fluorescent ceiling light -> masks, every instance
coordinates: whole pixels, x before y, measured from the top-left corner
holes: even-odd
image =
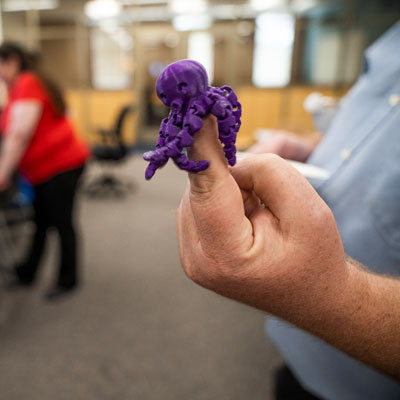
[[[194,14],[188,14],[186,15],[178,15],[173,18],[173,26],[176,30],[181,31],[200,30],[204,30],[208,29],[211,25],[212,19],[208,14],[202,14],[198,15]]]
[[[169,5],[172,12],[176,14],[191,14],[204,13],[208,10],[208,5],[206,0],[170,0]]]
[[[202,64],[205,68],[208,76],[208,80],[210,84],[213,82],[214,68],[214,42],[213,37],[210,33],[206,32],[192,32],[188,37],[188,59],[196,60]]]
[[[316,0],[293,0],[291,4],[291,7],[293,11],[299,13],[303,13],[313,8],[318,5],[318,1]]]
[[[257,34],[256,40],[259,38],[270,45],[272,44],[279,46],[291,46],[294,41],[294,17],[290,14],[265,12],[261,14],[256,18]]]
[[[121,5],[118,1],[114,0],[92,0],[87,2],[85,6],[85,14],[91,19],[96,20],[108,18],[112,18],[118,16],[122,9]]]
[[[2,11],[7,12],[23,11],[32,10],[40,10],[53,9],[57,8],[59,4],[59,0],[2,0]]]
[[[122,0],[122,4],[127,5],[137,5],[141,6],[152,5],[161,5],[165,4],[165,6],[168,2],[168,0]]]
[[[250,5],[254,10],[261,11],[275,8],[284,6],[287,4],[286,0],[250,0]]]

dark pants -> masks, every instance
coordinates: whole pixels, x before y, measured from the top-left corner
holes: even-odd
[[[60,242],[60,250],[59,271],[57,284],[61,287],[69,288],[74,287],[77,283],[77,241],[76,232],[73,223],[73,214],[74,202],[78,181],[83,171],[83,167],[65,172],[55,176],[48,181],[34,187],[35,197],[34,206],[36,230],[33,239],[27,258],[24,263],[17,268],[17,274],[20,281],[26,284],[32,283],[35,279],[43,252],[48,228],[53,226],[58,231]]]
[[[275,400],[321,400],[320,398],[315,396],[309,392],[305,390],[297,380],[288,367],[285,365],[276,371],[275,378]]]

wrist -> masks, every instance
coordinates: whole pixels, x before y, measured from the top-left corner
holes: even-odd
[[[347,332],[347,336],[353,336],[354,321],[359,319],[359,314],[364,312],[365,307],[369,306],[371,293],[368,273],[356,264],[345,260],[341,265],[337,265],[335,273],[328,275],[327,279],[321,280],[320,284],[316,284],[315,289],[308,299],[308,302],[303,304],[301,309],[293,317],[292,323],[330,343],[334,337],[343,343],[336,343],[336,347],[341,347],[348,339],[345,335],[340,339],[335,336],[337,331]]]
[[[288,282],[293,282],[280,290],[282,294],[276,297],[269,312],[305,330],[314,331],[320,328],[324,329],[334,321],[345,318],[351,313],[356,312],[358,305],[367,293],[365,289],[366,284],[363,270],[346,261],[344,257],[341,261],[334,263],[327,263],[310,271],[294,274]],[[344,309],[349,311],[343,316]]]

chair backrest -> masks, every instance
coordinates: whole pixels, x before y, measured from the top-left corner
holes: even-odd
[[[119,146],[126,148],[124,147],[126,147],[124,143],[122,135],[123,129],[123,125],[126,118],[129,114],[134,112],[136,108],[132,105],[127,105],[123,107],[118,115],[115,125],[115,134],[118,141]]]

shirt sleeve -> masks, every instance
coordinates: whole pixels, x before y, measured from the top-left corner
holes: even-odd
[[[15,87],[13,99],[14,101],[21,100],[37,100],[43,103],[47,100],[47,95],[40,81],[34,74],[30,73],[23,73],[19,78],[17,82]]]

